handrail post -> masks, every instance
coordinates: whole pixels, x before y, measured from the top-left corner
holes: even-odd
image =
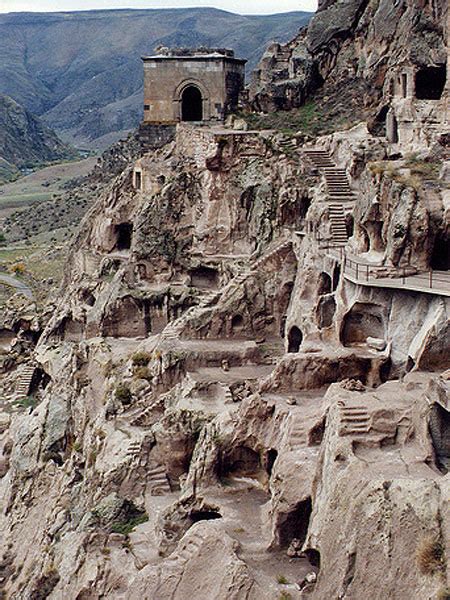
[[[433,287],[432,270],[431,268],[430,271],[429,276],[430,288],[432,288]]]
[[[369,279],[369,267],[370,266],[366,265],[366,280],[368,283]]]
[[[356,261],[356,279],[358,279],[358,264]]]
[[[403,271],[403,276],[402,280],[404,286],[406,282],[406,270],[404,266]]]

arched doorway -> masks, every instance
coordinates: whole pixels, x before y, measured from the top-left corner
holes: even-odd
[[[190,85],[182,92],[181,103],[181,115],[182,121],[203,121],[203,99],[200,91],[195,85]]]
[[[302,342],[303,336],[301,331],[298,327],[294,326],[289,330],[288,341],[288,353],[295,353],[299,352],[299,349]]]

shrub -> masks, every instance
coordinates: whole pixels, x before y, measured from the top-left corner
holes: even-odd
[[[143,366],[136,368],[134,372],[135,377],[139,379],[151,380],[152,376],[150,371],[148,367],[144,366]]]
[[[16,263],[10,266],[9,271],[17,275],[21,275],[25,273],[26,269],[24,263],[20,262],[18,263]]]
[[[123,384],[119,384],[116,388],[115,391],[115,395],[118,400],[124,404],[130,404],[132,399],[132,394],[130,389],[127,385]]]
[[[76,440],[73,444],[72,448],[74,452],[81,453],[83,448],[81,442],[77,441]]]
[[[111,529],[112,532],[121,534],[126,536],[130,534],[134,528],[143,523],[148,521],[148,514],[144,513],[137,516],[131,518],[126,521],[117,522],[112,524]]]
[[[287,579],[284,575],[278,575],[277,580],[278,584],[285,585],[289,583]]]
[[[442,569],[444,565],[444,551],[443,546],[438,537],[433,534],[422,539],[417,548],[416,553],[416,557],[419,569],[422,574],[429,575],[434,573]]]
[[[151,354],[147,353],[149,352],[139,351],[141,352],[136,352],[132,357],[132,363],[134,366],[143,367],[147,366],[151,359]]]
[[[38,402],[37,399],[32,396],[25,396],[14,401],[14,405],[26,409],[32,408],[33,409],[37,406]]]

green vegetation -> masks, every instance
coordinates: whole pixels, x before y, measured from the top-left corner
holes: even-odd
[[[138,379],[150,380],[152,379],[152,375],[148,367],[139,367],[134,370],[134,376]]]
[[[369,164],[370,171],[375,175],[382,174],[403,185],[419,190],[422,186],[424,181],[433,181],[438,179],[442,164],[440,161],[431,159],[420,159],[413,154],[406,157],[404,162],[393,163],[389,161],[380,161]]]
[[[291,135],[299,132],[313,136],[329,133],[337,129],[343,129],[349,124],[342,119],[331,118],[319,105],[312,101],[308,101],[304,106],[288,111],[277,111],[266,114],[241,113],[239,116],[246,121],[251,129],[261,130],[262,129],[271,129],[282,132],[287,135]]]
[[[81,442],[77,441],[75,441],[72,446],[73,451],[79,453],[83,452],[82,451],[82,446]]]
[[[118,400],[124,404],[130,404],[132,399],[132,394],[130,389],[127,385],[123,384],[120,384],[116,387],[115,392],[115,396]]]
[[[292,595],[286,592],[282,592],[279,597],[279,600],[292,600]]]
[[[417,564],[421,573],[425,575],[430,575],[435,573],[435,572],[443,570],[445,563],[444,548],[441,540],[437,536],[431,535],[422,539],[417,548],[416,553]]]
[[[140,351],[135,353],[132,357],[132,363],[134,366],[143,367],[147,366],[151,359],[151,354],[147,352],[143,351]]]
[[[26,409],[32,408],[33,409],[38,405],[38,401],[35,397],[31,396],[25,396],[27,397],[19,398],[14,401],[14,405]]]
[[[148,521],[148,515],[145,513],[132,517],[125,521],[117,522],[112,524],[111,529],[112,532],[121,534],[127,536],[133,531],[133,529],[139,525]]]
[[[283,585],[287,585],[289,583],[287,579],[284,575],[279,575],[278,574],[277,579],[278,584]]]
[[[415,155],[411,155],[406,158],[405,166],[410,169],[411,175],[419,177],[426,180],[434,180],[438,178],[442,165],[441,161],[431,159],[420,159]]]

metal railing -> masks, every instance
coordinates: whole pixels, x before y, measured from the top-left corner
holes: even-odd
[[[415,273],[408,273],[407,268],[399,268],[393,273],[390,276],[386,274],[386,267],[381,265],[375,265],[359,260],[355,257],[348,254],[343,247],[332,249],[329,253],[330,256],[341,261],[342,267],[342,273],[349,279],[362,284],[378,287],[386,287],[399,289],[403,288],[415,291],[420,291],[442,295],[450,296],[450,272],[436,270],[432,270]]]

